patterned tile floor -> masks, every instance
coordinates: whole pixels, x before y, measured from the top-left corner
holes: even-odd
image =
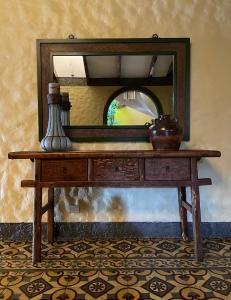
[[[203,241],[203,246],[205,258],[202,263],[196,263],[193,256],[193,242],[185,242],[174,239],[128,239],[126,240],[83,240],[67,242],[56,242],[51,245],[44,242],[42,251],[43,261],[35,265],[31,264],[31,242],[16,242],[10,241],[0,242],[0,299],[23,300],[29,299],[36,300],[49,300],[53,299],[60,300],[89,299],[109,300],[116,299],[127,300],[170,299],[174,300],[183,299],[191,300],[216,299],[231,299],[231,239],[212,239]]]

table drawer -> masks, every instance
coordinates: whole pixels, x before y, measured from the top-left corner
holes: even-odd
[[[145,180],[189,180],[190,178],[190,159],[186,158],[146,158],[145,161]]]
[[[139,180],[139,166],[138,159],[134,158],[129,159],[125,159],[121,158],[122,159],[93,159],[92,167],[93,167],[92,177],[93,181],[134,181]]]
[[[57,160],[53,159],[55,160],[43,160],[42,163],[41,177],[41,181],[45,182],[56,181],[83,181],[87,180],[88,176],[87,175],[87,159],[69,159],[61,160],[57,159]]]

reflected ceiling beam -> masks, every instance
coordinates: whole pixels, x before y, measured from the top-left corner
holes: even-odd
[[[116,71],[117,77],[120,78],[121,76],[121,55],[119,55],[117,56]]]
[[[173,62],[171,62],[168,69],[166,76],[170,76],[173,72]]]
[[[87,80],[86,78],[69,77],[58,77],[57,79],[58,81],[56,82],[60,83],[61,86],[86,86],[88,85]]]
[[[58,83],[58,79],[55,73],[55,70],[53,73],[53,82]]]
[[[169,77],[158,77],[138,78],[90,78],[88,84],[90,86],[98,86],[96,85],[103,86],[108,86],[112,85],[113,86],[124,85],[128,85],[132,86],[136,85],[140,85],[155,86],[153,85],[160,86],[165,86],[172,85],[173,81],[171,76]]]
[[[148,75],[150,77],[152,77],[153,72],[155,64],[157,60],[157,56],[153,56],[150,64]]]
[[[89,83],[89,79],[90,80],[88,67],[87,58],[88,57],[84,56],[83,57],[84,66],[86,75],[86,79],[87,85]]]

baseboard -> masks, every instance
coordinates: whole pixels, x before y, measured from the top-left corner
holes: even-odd
[[[181,237],[180,224],[179,222],[78,222],[74,223],[55,223],[55,238],[58,240],[69,240],[73,239],[96,238],[108,239],[109,238],[135,238],[133,237],[142,238],[177,238]],[[32,230],[33,226],[32,223],[0,223],[0,240],[32,240]],[[203,222],[201,226],[202,236],[203,238],[210,237],[231,237],[231,222]],[[42,231],[42,237],[46,240],[46,234],[47,224],[43,222]],[[192,223],[189,223],[189,235],[192,236]]]

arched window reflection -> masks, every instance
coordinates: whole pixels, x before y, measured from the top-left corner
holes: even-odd
[[[158,100],[154,94],[155,99],[151,98],[151,96],[144,92],[140,90],[131,89],[127,89],[119,93],[110,99],[110,103],[107,103],[106,120],[104,120],[104,124],[111,126],[120,125],[143,125],[153,119],[157,118],[160,113],[162,109]]]

